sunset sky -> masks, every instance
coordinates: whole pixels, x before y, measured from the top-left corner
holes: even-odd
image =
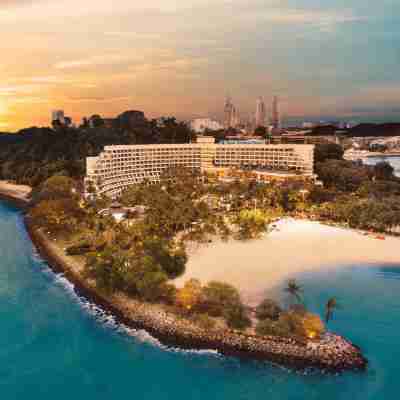
[[[394,0],[203,0],[0,0],[0,132],[33,125],[49,125],[50,110],[60,108],[77,121],[96,112],[109,117],[128,109],[141,109],[149,116],[174,115],[181,119],[204,116],[220,117],[225,95],[230,93],[243,118],[254,112],[256,97],[262,95],[268,103],[274,94],[281,96],[283,116],[302,119],[334,117],[356,120],[400,120],[400,0]]]

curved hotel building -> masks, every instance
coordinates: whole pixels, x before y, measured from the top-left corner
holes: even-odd
[[[267,181],[276,179],[281,180],[294,179],[314,179],[314,145],[298,144],[216,144],[213,137],[201,137],[193,144],[123,145],[106,146],[99,157],[87,157],[87,174],[85,180],[85,184],[87,195],[94,192],[98,195],[106,195],[114,198],[119,196],[128,186],[140,183],[145,180],[153,183],[158,182],[163,171],[172,167],[183,167],[202,172],[212,173],[220,177],[227,175],[233,170],[251,170],[257,180]]]

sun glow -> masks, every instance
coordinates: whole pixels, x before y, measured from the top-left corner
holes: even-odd
[[[6,127],[7,125],[7,124],[5,120],[5,116],[7,109],[6,105],[4,100],[0,99],[0,129]]]

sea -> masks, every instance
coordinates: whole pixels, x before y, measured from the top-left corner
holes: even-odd
[[[377,265],[368,267],[360,265],[344,265],[296,276],[303,287],[306,304],[314,311],[323,314],[324,304],[329,297],[336,296],[340,306],[329,325],[330,329],[344,335],[361,348],[369,361],[367,372],[348,372],[336,375],[315,371],[297,372],[267,363],[240,360],[222,356],[213,351],[185,351],[175,348],[166,348],[144,331],[136,331],[119,324],[110,316],[84,298],[77,296],[73,286],[62,275],[53,273],[36,252],[24,227],[21,213],[11,205],[0,203],[0,399],[5,400],[24,400],[28,399],[53,400],[168,399],[274,400],[295,399],[354,400],[397,399],[400,391],[400,265]]]
[[[394,169],[394,175],[398,177],[400,177],[400,156],[378,156],[374,157],[370,157],[363,159],[363,163],[367,165],[374,165],[380,162],[384,161],[389,163]]]

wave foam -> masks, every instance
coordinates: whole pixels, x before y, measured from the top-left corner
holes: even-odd
[[[56,273],[49,268],[46,264],[42,271],[52,276],[56,284],[62,286],[64,290],[68,293],[73,301],[77,302],[80,307],[83,311],[91,316],[102,326],[119,334],[131,337],[140,342],[145,343],[169,352],[177,353],[201,355],[208,355],[219,356],[219,353],[215,350],[210,349],[208,350],[187,350],[176,347],[171,347],[164,345],[157,339],[145,330],[132,328],[118,321],[113,315],[89,300],[85,297],[78,294],[75,289],[75,285],[70,282],[62,273]]]

